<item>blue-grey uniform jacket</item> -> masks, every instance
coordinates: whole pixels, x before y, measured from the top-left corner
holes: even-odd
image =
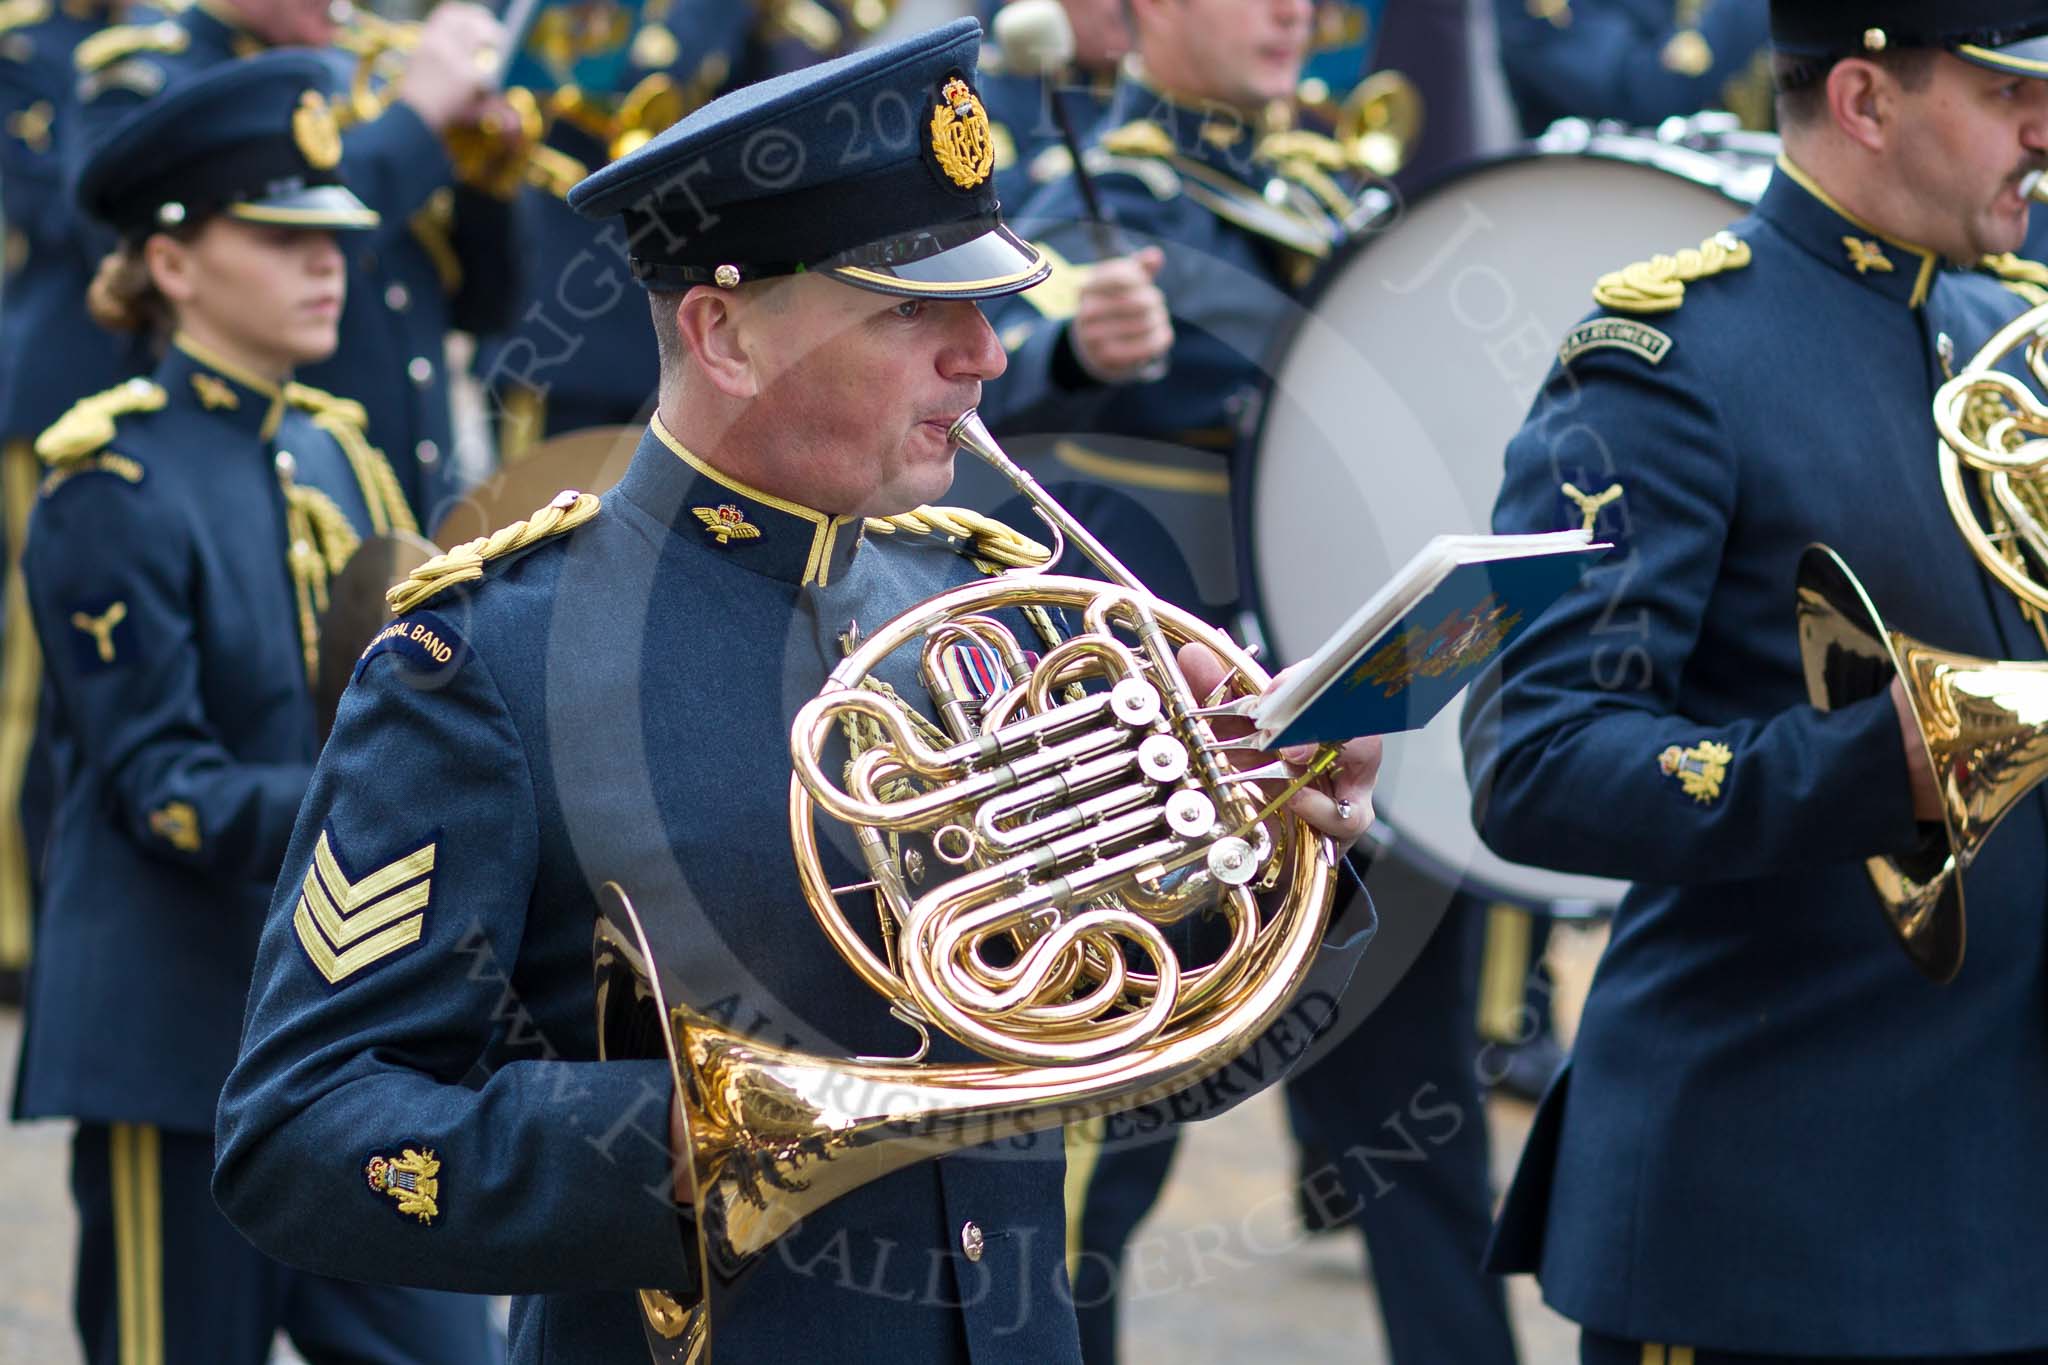
[[[519,1362],[629,1360],[642,1351],[636,1289],[689,1286],[696,1270],[670,1194],[669,1073],[665,1061],[599,1060],[590,965],[596,886],[615,879],[665,939],[684,997],[729,1026],[825,1055],[905,1055],[912,1040],[830,948],[805,907],[789,843],[790,723],[857,633],[978,572],[946,541],[864,535],[862,524],[757,493],[688,454],[656,422],[620,484],[600,501],[565,498],[529,527],[560,532],[489,561],[482,584],[456,584],[402,616],[368,651],[344,700],[295,834],[258,962],[242,1057],[221,1098],[216,1195],[231,1218],[271,1255],[333,1275],[515,1294],[512,1357]],[[713,1328],[714,1349],[731,1360],[1076,1361],[1079,1353],[1064,1260],[1061,1141],[1054,1131],[913,1166],[848,1194],[768,1250]],[[367,1162],[432,1152],[439,1188],[428,1219],[364,1177]],[[866,880],[850,848],[827,839],[823,858],[836,885]],[[902,669],[889,680],[907,698],[923,689]]]
[[[28,593],[53,695],[59,799],[51,840],[15,1104],[16,1116],[147,1123],[204,1134],[232,1060],[261,922],[319,746],[292,555],[341,555],[356,538],[388,524],[398,493],[389,473],[346,451],[328,426],[340,411],[328,395],[253,381],[195,348],[172,346],[154,375],[79,405],[43,438],[62,454],[46,474],[24,554]],[[288,515],[288,501],[325,503],[307,524]]]
[[[2024,303],[1988,272],[1958,270],[1851,220],[1784,162],[1763,199],[1708,255],[1601,283],[1602,311],[1575,329],[1509,454],[1493,525],[1504,533],[1589,524],[1619,547],[1504,655],[1501,688],[1467,710],[1464,741],[1483,837],[1505,857],[1633,882],[1590,990],[1570,1067],[1546,1097],[1495,1237],[1498,1269],[1535,1271],[1552,1306],[1611,1337],[1803,1356],[1978,1355],[2048,1347],[2048,1183],[2040,1179],[2038,1138],[2048,1117],[2047,806],[2038,792],[2016,806],[1968,872],[1968,959],[1949,988],[1927,982],[1893,942],[1862,861],[1916,843],[1900,724],[1886,695],[1823,714],[1809,705],[1792,616],[1797,562],[1812,542],[1838,550],[1895,630],[1982,657],[2040,660],[2043,640],[1969,554],[1942,500],[1930,405],[1952,354],[1959,365]]]

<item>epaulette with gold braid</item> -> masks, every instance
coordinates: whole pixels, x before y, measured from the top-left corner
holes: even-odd
[[[1746,267],[1752,259],[1748,244],[1724,229],[1695,249],[1688,248],[1673,255],[1660,255],[1601,277],[1593,291],[1594,300],[1605,308],[1625,313],[1654,314],[1676,311],[1683,302],[1686,284]]]
[[[49,0],[0,0],[0,34],[41,22],[49,17],[52,11]]]
[[[331,416],[358,428],[366,427],[368,422],[367,411],[362,404],[315,387],[292,381],[284,387],[284,398],[293,406],[313,414]]]
[[[1098,139],[1098,145],[1113,155],[1164,158],[1174,155],[1177,149],[1172,137],[1163,127],[1154,121],[1140,119],[1108,131]]]
[[[1333,139],[1313,131],[1296,129],[1271,133],[1260,139],[1254,151],[1255,159],[1271,163],[1303,161],[1327,171],[1342,171],[1350,169],[1353,163],[1343,146]]]
[[[911,512],[886,517],[865,519],[865,528],[870,534],[889,535],[900,533],[944,539],[966,557],[1001,567],[1034,567],[1049,562],[1052,552],[1045,546],[993,518],[966,508],[922,506]]]
[[[97,452],[115,438],[117,418],[130,413],[160,410],[167,401],[166,391],[153,381],[141,376],[79,400],[36,438],[35,451],[44,462],[55,466]]]
[[[172,54],[182,53],[190,44],[190,34],[171,19],[147,24],[116,25],[84,38],[73,50],[73,62],[78,73],[91,74],[126,57],[145,52]]]
[[[2035,306],[2048,302],[2048,265],[2007,252],[1983,257],[1979,266],[1997,276],[2006,287]]]
[[[428,561],[387,592],[386,599],[394,614],[408,613],[449,587],[482,578],[483,566],[490,560],[522,551],[551,537],[568,532],[595,517],[601,504],[597,495],[565,490],[544,508],[525,520],[513,522],[490,536],[472,540]]]

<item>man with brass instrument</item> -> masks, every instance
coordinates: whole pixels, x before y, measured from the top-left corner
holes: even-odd
[[[467,0],[444,0],[423,23],[402,71],[382,93],[381,113],[357,123],[345,97],[358,62],[351,48],[382,39],[337,26],[332,0],[211,0],[107,30],[81,45],[77,56],[83,147],[88,147],[133,107],[196,73],[274,47],[320,48],[334,72],[329,98],[348,125],[341,135],[354,183],[384,223],[350,258],[350,307],[343,319],[341,345],[334,359],[309,371],[308,380],[354,397],[369,410],[369,436],[390,458],[423,527],[453,488],[452,431],[444,353],[448,330],[487,331],[499,325],[513,296],[516,263],[508,188],[478,189],[456,183],[443,134],[499,115],[494,83],[507,37],[490,11]]]
[[[275,1255],[361,1278],[527,1294],[512,1310],[515,1360],[626,1362],[649,1335],[667,1360],[690,1345],[682,1314],[737,1272],[716,1251],[812,1181],[777,1167],[790,1143],[745,1126],[740,1094],[679,1090],[666,1061],[601,1053],[589,972],[593,922],[613,881],[642,908],[664,987],[708,1021],[845,1066],[919,1051],[911,1033],[825,939],[798,869],[822,863],[849,912],[893,889],[954,886],[939,838],[853,846],[835,835],[805,862],[792,855],[792,718],[839,662],[911,606],[1047,553],[988,518],[915,506],[949,486],[958,421],[1005,360],[975,301],[1038,283],[1044,264],[998,217],[986,116],[972,90],[979,28],[966,21],[725,95],[577,187],[578,211],[622,218],[662,352],[661,404],[621,483],[601,499],[568,491],[530,519],[428,564],[393,593],[400,616],[363,654],[301,816],[264,940],[240,1061],[221,1101],[215,1193],[233,1221]],[[1063,1272],[1060,1143],[1026,1126],[1013,1138],[859,1182],[833,1166],[827,1186],[851,1189],[767,1246],[710,1330],[718,1360],[1076,1360],[1075,1326]],[[888,669],[856,693],[921,733],[1030,693],[995,687],[997,630],[1051,658],[1062,645],[1046,611],[1000,608],[930,650],[960,687],[928,698],[925,666]],[[1368,820],[1377,742],[1342,748],[1328,786],[1296,791],[1287,845],[1325,870]],[[744,1202],[677,1201],[697,1188],[685,1113],[703,1140],[730,1139]],[[831,760],[884,757],[879,735],[857,724]],[[794,1087],[764,1080],[761,1103],[776,1116],[800,1111]],[[1218,668],[1197,650],[1187,658],[1187,686],[1205,696]],[[1342,980],[1350,958],[1303,944]],[[605,1011],[631,1013],[632,992],[601,992]],[[963,1060],[962,1047],[936,1037],[932,1062]],[[867,919],[862,952],[894,956]]]
[[[992,310],[1012,363],[984,406],[999,431],[1053,445],[1046,482],[1167,598],[1227,621],[1241,591],[1233,561],[1229,482],[1243,418],[1259,398],[1267,352],[1299,312],[1298,291],[1359,224],[1363,174],[1336,140],[1289,127],[1287,118],[1315,34],[1310,0],[1128,0],[1136,48],[1085,160],[1107,225],[1092,214],[1087,186],[1069,173],[1031,199],[1019,225],[1056,260],[1053,281]],[[1412,969],[1327,1061],[1288,1082],[1293,1127],[1303,1146],[1297,1205],[1311,1231],[1357,1223],[1371,1251],[1379,1305],[1398,1362],[1511,1363],[1515,1354],[1501,1292],[1479,1270],[1489,1219],[1485,1126],[1474,1072],[1468,944],[1479,910],[1457,899]],[[1130,1142],[1133,1125],[1112,1118],[1095,1138],[1077,1134],[1076,1296],[1090,1365],[1115,1360],[1119,1285],[1131,1236],[1160,1194],[1176,1147],[1172,1131]],[[1446,1114],[1428,1124],[1431,1158],[1384,1179],[1368,1154],[1416,1097]],[[1446,898],[1417,895],[1392,914],[1443,916]]]
[[[1493,523],[1501,532],[1587,525],[1618,548],[1503,658],[1498,695],[1475,697],[1465,716],[1466,757],[1482,836],[1505,857],[1633,881],[1586,1002],[1571,1062],[1545,1098],[1495,1236],[1495,1268],[1540,1275],[1547,1301],[1580,1324],[1587,1363],[2039,1359],[2048,1351],[2048,1301],[2039,1296],[2048,1196],[2028,1134],[2048,1115],[2048,981],[2043,972],[2048,810],[2035,792],[1973,865],[1971,951],[1954,986],[1937,990],[1889,940],[1862,860],[1912,849],[1940,817],[1921,739],[1897,691],[1825,713],[1812,707],[1792,614],[1801,554],[1816,540],[1838,549],[1897,629],[1992,658],[2042,659],[2043,637],[1972,556],[1943,501],[1931,404],[1938,385],[2023,304],[2004,284],[2040,271],[2010,255],[2027,236],[2027,179],[2048,161],[2048,16],[2031,0],[1953,4],[1775,2],[1770,12],[1785,155],[1756,212],[1707,241],[1604,276],[1508,456]]]

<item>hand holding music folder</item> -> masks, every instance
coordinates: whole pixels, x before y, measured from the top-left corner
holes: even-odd
[[[1612,546],[1593,542],[1589,531],[1574,530],[1526,535],[1444,535],[1433,538],[1317,650],[1248,708],[1258,746],[1269,749],[1421,729],[1556,599],[1576,583],[1584,570]]]

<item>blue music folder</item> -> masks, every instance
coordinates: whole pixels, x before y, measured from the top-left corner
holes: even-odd
[[[1499,536],[1437,536],[1296,671],[1257,704],[1251,715],[1265,749],[1421,729],[1611,547],[1577,530],[1535,535]]]

